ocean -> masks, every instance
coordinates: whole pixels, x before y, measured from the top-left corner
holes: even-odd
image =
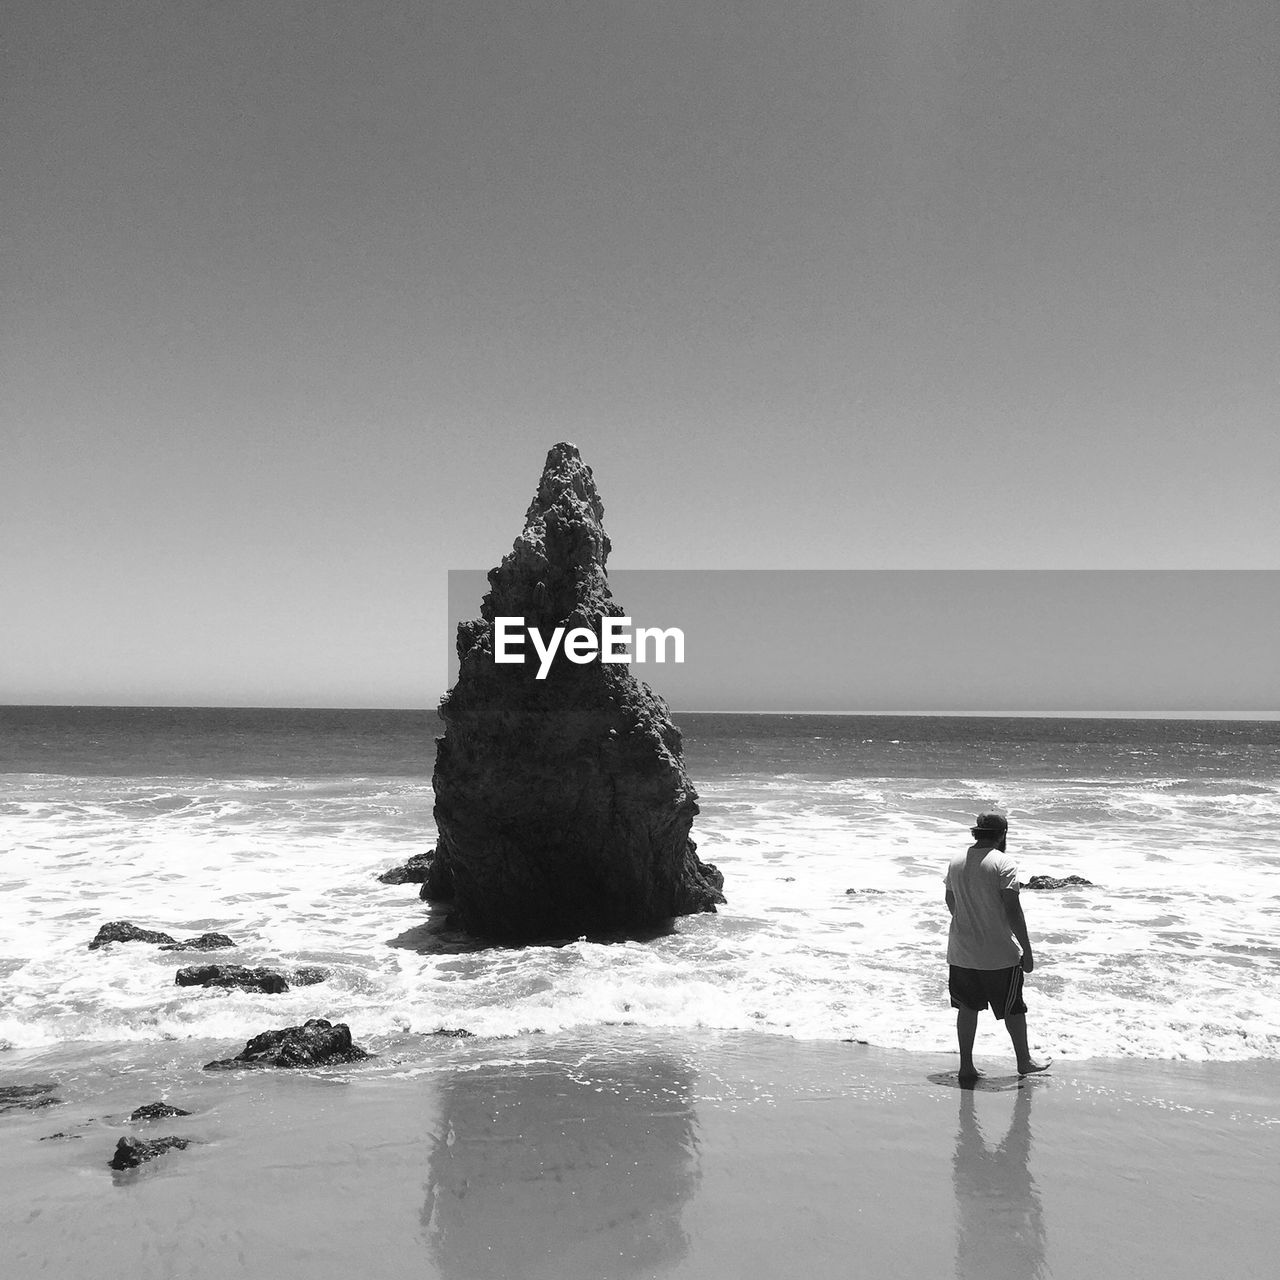
[[[439,722],[433,712],[0,707],[0,1051],[0,1063],[179,1052],[187,1040],[221,1044],[229,1057],[257,1032],[321,1016],[348,1023],[362,1046],[411,1063],[431,1031],[463,1028],[496,1047],[535,1033],[701,1029],[954,1055],[953,1015],[947,1003],[942,875],[977,812],[996,808],[1010,817],[1009,849],[1022,875],[1083,876],[1094,886],[1022,895],[1038,963],[1027,983],[1031,1047],[1059,1059],[1132,1057],[1209,1060],[1280,1057],[1280,722],[877,716],[676,714],[701,809],[693,830],[700,856],[723,870],[728,903],[717,913],[680,918],[655,939],[515,948],[480,946],[446,928],[443,911],[419,901],[416,885],[384,886],[375,876],[433,844],[431,771]],[[174,986],[177,967],[210,961],[329,970],[326,981],[275,995]],[[99,925],[122,919],[181,938],[215,929],[238,941],[233,953],[169,953],[139,942],[86,950]],[[1008,1043],[985,1021],[989,1049],[1006,1052]]]

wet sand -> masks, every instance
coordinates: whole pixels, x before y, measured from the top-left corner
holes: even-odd
[[[83,1048],[0,1056],[0,1084],[57,1080],[60,1105],[0,1115],[0,1226],[8,1280],[37,1276],[322,1278],[604,1280],[610,1277],[982,1277],[986,1280],[1119,1276],[1165,1280],[1272,1276],[1280,1240],[1280,1065],[1269,1061],[1205,1064],[1110,1060],[1055,1064],[1051,1074],[1019,1082],[999,1058],[978,1059],[989,1075],[975,1090],[957,1087],[954,1058],[744,1035],[660,1035],[622,1030],[604,1035],[398,1043],[365,1065],[318,1072],[201,1073],[198,1066],[229,1047],[204,1041],[105,1050],[90,1067]],[[118,1137],[188,1136],[194,1143],[125,1174],[107,1168]],[[128,1112],[162,1096],[193,1116],[131,1123]]]

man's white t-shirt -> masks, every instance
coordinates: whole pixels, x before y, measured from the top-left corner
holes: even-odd
[[[944,879],[955,900],[948,941],[947,958],[949,965],[981,970],[1007,969],[1019,964],[1022,954],[1021,947],[1014,936],[1004,908],[1003,889],[1018,889],[1017,871],[1012,857],[988,845],[976,845],[952,859]]]

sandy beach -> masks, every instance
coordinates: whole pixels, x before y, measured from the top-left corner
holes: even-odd
[[[202,1073],[199,1063],[226,1046],[196,1041],[107,1054],[91,1069],[35,1052],[5,1054],[5,1083],[57,1080],[61,1104],[1,1117],[0,1182],[7,1276],[258,1277],[516,1278],[865,1276],[1021,1278],[1271,1276],[1280,1239],[1280,1079],[1272,1062],[1192,1063],[1093,1059],[1020,1083],[1000,1057],[978,1058],[988,1077],[975,1091],[956,1087],[953,1058],[741,1034],[659,1034],[623,1029],[585,1037],[528,1037],[502,1042],[436,1040],[429,1054],[393,1047],[363,1066],[315,1072]],[[125,1174],[107,1168],[119,1136],[188,1136],[194,1143]],[[160,1097],[194,1112],[189,1118],[129,1122],[132,1108]]]

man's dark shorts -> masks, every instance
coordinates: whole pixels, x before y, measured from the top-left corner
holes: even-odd
[[[1026,1014],[1027,1008],[1022,999],[1023,971],[1020,965],[998,970],[978,970],[951,965],[949,969],[949,990],[951,1006],[980,1012],[989,1005],[996,1019],[1001,1020],[1010,1015]]]

